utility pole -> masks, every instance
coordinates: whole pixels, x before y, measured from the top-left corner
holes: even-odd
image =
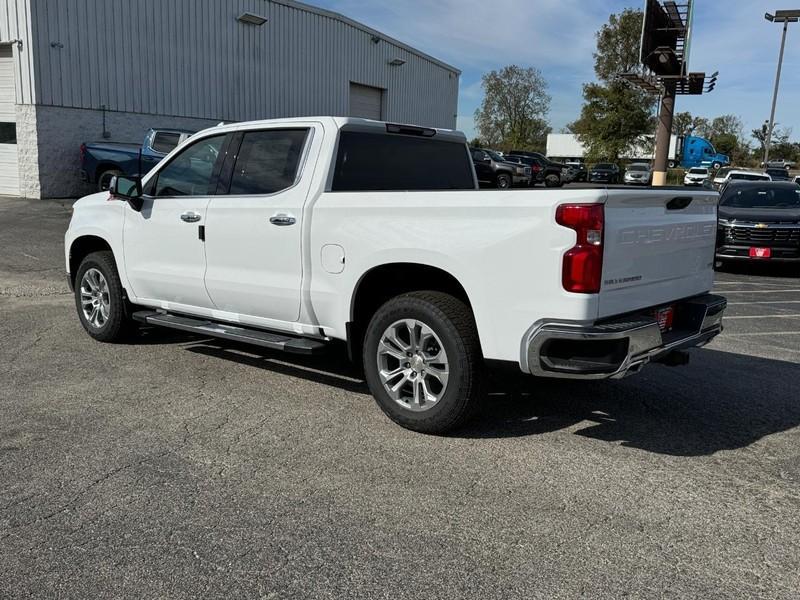
[[[799,11],[776,11],[776,15],[766,13],[765,18],[771,22],[783,22],[783,30],[776,76],[770,117],[766,139],[764,157],[764,166],[766,167],[769,160],[770,149],[775,117],[776,108],[778,95],[787,34],[789,22],[798,22],[798,17],[786,13],[798,13]]]
[[[661,105],[656,138],[656,142],[652,185],[657,186],[662,186],[666,185],[666,181],[674,113],[676,93],[676,81],[666,80],[664,83],[664,90],[661,101]]]

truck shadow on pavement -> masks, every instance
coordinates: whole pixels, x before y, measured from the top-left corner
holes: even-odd
[[[467,426],[450,434],[453,438],[513,438],[570,430],[576,435],[660,454],[679,456],[702,456],[721,451],[745,447],[769,435],[789,430],[800,425],[800,401],[796,386],[800,378],[800,364],[706,349],[693,351],[690,365],[681,369],[652,364],[638,375],[623,380],[588,382],[536,379],[495,375],[485,402],[475,419]],[[181,343],[188,351],[335,387],[371,398],[360,372],[347,361],[344,347],[324,356],[308,357],[279,353],[225,341],[204,339],[186,334],[148,331],[148,343]]]
[[[578,435],[656,453],[677,456],[703,456],[720,451],[745,447],[769,435],[792,429],[800,425],[800,401],[796,382],[800,380],[800,364],[705,349],[693,351],[690,365],[683,368],[671,368],[652,364],[639,375],[616,381],[584,382],[548,380],[530,380],[517,382],[514,390],[490,394],[488,403],[477,421],[458,435],[466,437],[509,437],[539,434],[571,428]]]

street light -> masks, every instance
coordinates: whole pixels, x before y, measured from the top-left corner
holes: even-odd
[[[775,15],[768,13],[765,14],[765,19],[771,22],[783,23],[783,31],[778,64],[770,118],[768,128],[765,149],[764,164],[766,168],[768,162],[777,101],[787,32],[789,23],[799,22],[800,18],[800,9],[795,10],[783,10],[775,11]]]

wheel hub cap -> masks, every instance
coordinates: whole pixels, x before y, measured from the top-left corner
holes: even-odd
[[[385,390],[392,399],[404,408],[416,412],[428,410],[436,405],[446,391],[449,375],[448,359],[441,341],[435,332],[423,322],[413,319],[404,319],[391,324],[384,332],[379,342],[376,356],[379,375]]]
[[[91,268],[83,275],[80,285],[80,297],[81,309],[85,319],[93,327],[100,328],[104,326],[110,315],[110,298],[108,284],[103,274],[97,268]]]

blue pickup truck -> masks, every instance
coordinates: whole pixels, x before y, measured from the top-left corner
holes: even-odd
[[[81,158],[81,179],[97,186],[98,191],[106,191],[112,178],[117,175],[142,176],[150,170],[178,145],[192,135],[193,131],[174,129],[150,129],[146,135],[143,144],[111,142],[91,142],[82,144],[80,148]]]

